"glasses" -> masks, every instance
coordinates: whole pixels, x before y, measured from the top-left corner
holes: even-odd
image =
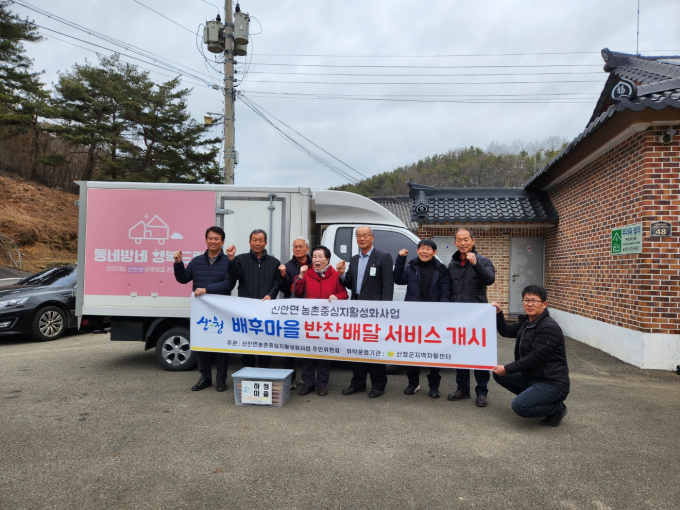
[[[374,234],[357,234],[356,237],[358,239],[367,239],[374,236],[372,235]]]
[[[537,305],[544,302],[545,301],[539,300],[527,299],[523,299],[522,301],[523,303],[529,305],[527,304]]]

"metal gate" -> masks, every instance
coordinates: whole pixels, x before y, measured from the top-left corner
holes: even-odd
[[[515,315],[523,314],[522,299],[521,292],[526,286],[531,284],[544,285],[544,238],[510,238],[510,268],[509,291],[509,313]]]

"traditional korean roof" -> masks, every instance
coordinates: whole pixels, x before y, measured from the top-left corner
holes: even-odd
[[[417,234],[418,224],[411,219],[411,209],[410,198],[407,196],[395,196],[393,197],[372,197],[371,199],[389,211],[400,219],[406,225],[408,229]]]
[[[410,216],[412,220],[421,223],[451,223],[456,224],[475,223],[556,224],[559,218],[558,214],[545,192],[531,192],[521,188],[437,188],[408,182],[411,200]]]
[[[634,112],[640,112],[646,109],[659,110],[670,108],[680,109],[680,57],[651,57],[612,52],[606,48],[601,53],[605,64],[604,69],[609,75],[593,113],[585,129],[544,167],[531,177],[525,184],[526,189],[540,189],[556,163],[575,150],[584,140],[618,113],[627,110]]]

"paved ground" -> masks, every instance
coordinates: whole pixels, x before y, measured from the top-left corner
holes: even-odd
[[[72,335],[51,343],[34,343],[26,338],[0,340],[0,432],[0,509],[210,508],[432,508],[603,509],[642,508],[671,509],[680,507],[680,376],[673,373],[642,371],[577,342],[568,341],[573,390],[568,400],[569,414],[559,429],[546,429],[514,415],[509,407],[511,395],[491,381],[489,408],[477,409],[471,401],[430,400],[425,393],[405,397],[406,376],[390,376],[386,395],[370,401],[365,394],[343,397],[340,393],[351,377],[346,369],[333,370],[328,397],[294,395],[282,409],[236,407],[230,378],[227,393],[188,391],[198,372],[170,373],[158,368],[152,351],[143,352],[140,343],[109,342],[108,335]],[[448,369],[444,374],[442,393],[453,391],[454,373]],[[511,340],[501,340],[500,360],[511,358]]]

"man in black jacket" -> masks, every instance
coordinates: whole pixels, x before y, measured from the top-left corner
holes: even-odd
[[[540,424],[545,426],[558,427],[568,411],[564,401],[569,393],[570,385],[564,336],[560,327],[549,314],[546,289],[537,285],[529,285],[522,290],[523,304],[526,315],[520,316],[518,322],[511,325],[507,325],[500,306],[496,303],[491,303],[497,310],[497,328],[500,335],[510,337],[516,336],[515,361],[509,364],[496,366],[493,371],[495,381],[516,395],[511,405],[514,412],[519,416],[529,418],[545,417]]]
[[[279,270],[280,262],[277,258],[268,255],[266,250],[267,236],[266,232],[260,229],[256,229],[249,236],[250,251],[236,256],[236,249],[234,245],[229,246],[226,251],[230,262],[229,267],[229,274],[234,285],[238,282],[238,296],[266,301],[277,297],[280,284],[280,274]],[[261,368],[268,368],[271,360],[271,356],[259,356],[243,354],[242,359],[243,365],[247,367],[253,367],[257,364]]]
[[[345,273],[346,265],[344,260],[340,261],[336,266],[343,285],[352,292],[351,300],[376,301],[392,301],[394,292],[393,263],[391,255],[380,251],[373,247],[374,234],[369,226],[362,226],[356,230],[357,243],[361,253],[351,258],[349,270]],[[369,394],[370,398],[380,397],[384,392],[387,383],[386,364],[381,364],[354,362],[352,366],[353,370],[353,377],[348,388],[343,391],[343,395],[349,395],[360,392],[366,391],[366,376],[370,373],[372,388]]]
[[[455,234],[455,241],[458,251],[454,254],[448,267],[451,280],[451,301],[459,303],[487,303],[487,287],[493,284],[495,280],[495,268],[489,259],[479,254],[475,248],[475,239],[471,230],[467,228],[459,228]],[[456,391],[448,396],[448,400],[455,401],[470,398],[470,370],[464,369],[456,369],[456,379],[457,387]],[[475,404],[479,407],[485,407],[489,404],[487,400],[488,390],[487,386],[490,378],[490,372],[485,370],[475,370],[476,392]]]
[[[279,266],[279,270],[281,275],[280,286],[280,290],[286,300],[291,298],[292,294],[291,290],[293,282],[300,273],[300,268],[303,266],[312,267],[312,260],[309,254],[309,241],[303,237],[296,237],[292,242],[293,256],[290,261]],[[289,356],[284,358],[284,369],[293,369],[291,390],[297,389],[296,381],[295,358]]]
[[[174,252],[174,274],[177,281],[183,284],[193,281],[194,296],[198,297],[204,294],[211,294],[230,295],[233,288],[229,275],[229,261],[222,250],[225,239],[225,233],[223,229],[217,226],[211,226],[205,233],[207,248],[206,252],[192,259],[185,269],[182,259],[182,251]],[[226,391],[227,387],[226,381],[227,377],[228,353],[214,353],[197,351],[198,368],[201,375],[197,384],[192,387],[192,391],[199,391],[212,385],[211,357],[215,359],[217,369],[216,380],[216,391]]]
[[[418,257],[406,264],[408,250],[402,248],[397,258],[394,270],[394,283],[401,285],[407,285],[405,301],[436,302],[449,302],[451,293],[450,281],[447,267],[436,259],[437,246],[435,242],[430,239],[422,239],[417,246]],[[420,369],[415,365],[406,370],[409,383],[404,391],[405,395],[413,395],[420,389],[419,380]],[[440,398],[439,387],[441,379],[439,367],[431,367],[428,377],[430,398]]]

